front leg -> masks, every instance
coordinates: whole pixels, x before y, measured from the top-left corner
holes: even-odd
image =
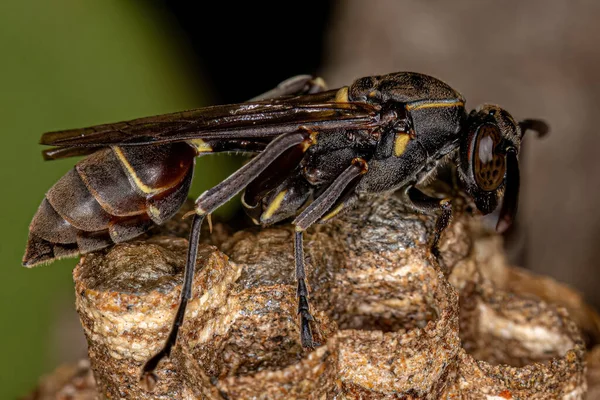
[[[440,255],[439,244],[443,232],[448,226],[452,217],[452,207],[450,199],[448,198],[439,199],[428,196],[415,187],[410,187],[406,193],[408,199],[411,205],[418,210],[427,213],[439,213],[436,222],[433,239],[430,248],[431,253],[439,260]]]

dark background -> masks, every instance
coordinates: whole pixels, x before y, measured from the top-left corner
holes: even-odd
[[[20,267],[28,225],[46,190],[75,163],[76,159],[43,163],[36,142],[44,131],[99,124],[213,104],[243,101],[271,88],[284,79],[301,73],[315,73],[324,77],[332,87],[344,85],[361,76],[407,70],[429,73],[447,82],[464,94],[470,108],[484,102],[499,103],[517,118],[544,117],[552,124],[552,135],[541,141],[529,136],[523,161],[523,186],[518,230],[509,251],[514,262],[569,283],[583,291],[590,302],[599,306],[598,271],[600,216],[596,206],[600,201],[600,140],[595,121],[600,101],[600,53],[598,48],[600,5],[593,1],[430,1],[304,1],[293,7],[281,2],[262,10],[253,3],[215,2],[204,6],[162,1],[130,1],[26,0],[0,3],[0,132],[3,142],[0,170],[2,184],[0,246],[0,307],[1,327],[0,398],[12,398],[31,389],[40,375],[64,361],[75,360],[85,355],[85,346],[74,310],[71,272],[76,260],[67,260],[30,270]],[[193,196],[220,180],[240,162],[226,155],[199,159]]]

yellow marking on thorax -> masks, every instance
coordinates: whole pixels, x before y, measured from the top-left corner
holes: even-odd
[[[406,105],[406,110],[411,111],[419,109],[430,108],[438,108],[464,106],[464,102],[456,100],[457,101],[448,101],[432,102],[428,102],[409,104]]]
[[[306,152],[308,149],[312,144],[310,140],[304,140],[301,144],[302,152]]]
[[[271,218],[274,214],[280,207],[287,192],[287,190],[284,190],[277,194],[273,200],[269,205],[266,210],[261,217],[261,220],[267,220]]]
[[[117,146],[113,146],[112,148],[115,154],[125,168],[135,184],[143,193],[148,194],[153,194],[160,193],[161,189],[155,189],[148,186],[144,183],[141,180],[137,175],[134,169],[126,158],[121,148]]]
[[[302,152],[306,152],[310,147],[317,144],[317,142],[318,132],[307,128],[301,127],[309,132],[309,138],[305,139],[301,144]]]
[[[345,103],[349,102],[348,91],[349,90],[348,86],[347,86],[340,88],[337,92],[335,97],[335,101],[339,103]]]
[[[396,136],[394,146],[394,154],[396,157],[400,157],[405,151],[408,144],[410,140],[410,135],[407,133],[400,133]]]
[[[310,136],[311,145],[316,145],[317,143],[318,132],[316,131],[311,131]]]
[[[208,153],[213,151],[212,147],[205,142],[204,140],[200,139],[193,139],[188,141],[193,147],[195,147],[197,152],[200,153]]]
[[[327,221],[331,219],[337,215],[344,207],[344,203],[340,203],[339,205],[334,208],[331,212],[322,217],[321,221]]]

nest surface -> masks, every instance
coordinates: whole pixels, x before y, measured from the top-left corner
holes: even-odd
[[[74,271],[78,311],[88,340],[90,366],[80,365],[41,385],[33,398],[49,398],[68,387],[75,399],[91,398],[99,392],[109,398],[304,399],[424,399],[452,398],[471,399],[581,399],[587,391],[585,361],[587,348],[599,339],[597,318],[573,292],[552,281],[508,267],[503,259],[500,239],[481,230],[469,217],[457,217],[443,236],[439,263],[428,250],[435,219],[405,211],[395,197],[368,202],[337,220],[309,231],[304,240],[316,340],[321,344],[312,351],[303,350],[299,341],[293,258],[293,230],[287,226],[236,231],[217,223],[213,235],[204,234],[197,263],[193,294],[177,344],[170,357],[159,365],[157,385],[149,392],[139,384],[140,367],[161,347],[168,333],[178,303],[187,246],[187,223],[175,219],[146,238],[85,256]],[[597,352],[590,352],[590,385],[598,380],[596,369]]]

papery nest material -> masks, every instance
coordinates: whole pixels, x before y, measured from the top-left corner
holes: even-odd
[[[168,334],[179,297],[187,240],[178,236],[186,230],[175,221],[150,237],[85,256],[74,271],[78,309],[89,345],[89,356],[98,391],[109,398],[306,399],[436,399],[583,398],[586,388],[584,360],[585,346],[580,331],[564,309],[534,297],[506,291],[495,286],[485,263],[501,264],[504,258],[482,257],[502,252],[496,242],[486,238],[468,216],[457,216],[442,238],[442,269],[427,249],[435,223],[432,217],[407,212],[394,196],[369,202],[339,219],[308,232],[306,240],[308,275],[317,340],[322,344],[311,352],[302,350],[299,341],[291,228],[251,228],[230,234],[227,227],[217,223],[214,236],[205,235],[198,259],[193,294],[178,341],[169,359],[159,365],[157,386],[150,392],[139,385],[140,367],[159,348]]]

